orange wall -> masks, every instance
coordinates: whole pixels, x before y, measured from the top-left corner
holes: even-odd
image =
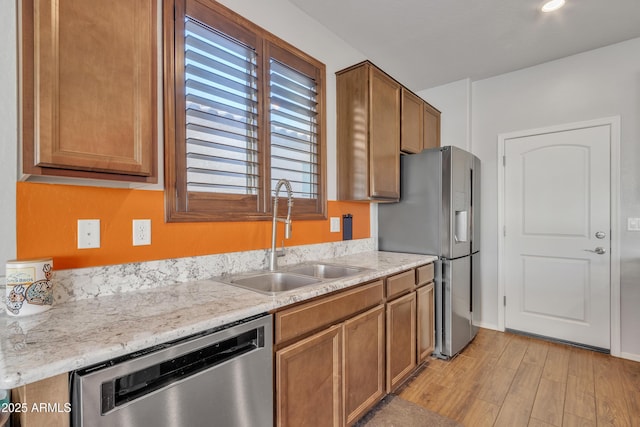
[[[64,269],[115,264],[269,248],[271,239],[271,222],[164,223],[164,193],[160,191],[137,190],[20,182],[17,185],[17,253],[19,259],[53,256],[55,269]],[[292,238],[285,242],[285,247],[342,240],[342,233],[330,233],[329,219],[320,221],[294,221]],[[370,237],[369,204],[363,203],[328,201],[328,216],[341,216],[350,212],[353,216],[353,239]],[[77,249],[77,219],[100,219],[101,247],[96,249]],[[152,244],[148,246],[132,246],[132,219],[152,219]],[[282,241],[282,225],[278,224],[278,241]]]

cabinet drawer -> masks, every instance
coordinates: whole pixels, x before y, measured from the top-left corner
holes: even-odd
[[[429,263],[431,264],[424,265],[416,268],[416,286],[420,286],[430,282],[434,280],[434,263]]]
[[[343,320],[353,315],[380,304],[384,300],[382,279],[369,284],[352,289],[281,311],[275,314],[275,340],[276,344],[284,342],[301,336],[305,334]]]
[[[415,272],[413,269],[390,277],[386,278],[386,290],[387,300],[404,294],[411,291],[415,288]]]

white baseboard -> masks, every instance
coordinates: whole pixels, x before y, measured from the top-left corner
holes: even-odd
[[[474,322],[474,326],[476,326],[482,328],[494,330],[499,331],[499,330],[496,324],[479,321],[475,321],[477,322]]]
[[[640,355],[631,353],[621,352],[619,357],[622,358],[638,362],[640,362]]]
[[[479,321],[475,321],[473,325],[481,328],[493,330],[500,331],[495,323],[491,323]],[[631,353],[621,352],[618,357],[638,362],[640,362],[640,354],[635,354]]]

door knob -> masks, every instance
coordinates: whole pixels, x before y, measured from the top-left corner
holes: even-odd
[[[601,255],[606,253],[606,250],[602,247],[596,247],[595,250],[585,249],[585,251],[592,252]]]

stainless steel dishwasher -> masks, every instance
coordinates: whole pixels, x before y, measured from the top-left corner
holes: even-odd
[[[182,340],[154,347],[131,355],[72,373],[72,425],[76,427],[147,427],[216,427],[273,426],[272,316],[265,315]]]

